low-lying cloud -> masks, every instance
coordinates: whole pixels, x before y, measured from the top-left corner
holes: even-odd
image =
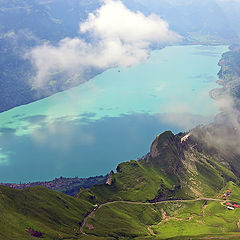
[[[159,46],[176,42],[181,40],[181,36],[169,29],[168,23],[155,14],[149,16],[145,16],[140,12],[133,12],[126,8],[121,1],[105,0],[102,6],[93,13],[90,13],[87,20],[79,25],[79,30],[80,34],[84,35],[92,40],[88,42],[82,38],[67,38],[63,39],[55,46],[47,43],[36,47],[27,53],[25,57],[31,60],[36,69],[36,75],[31,83],[33,88],[37,88],[42,87],[49,82],[52,78],[58,74],[64,74],[65,78],[69,81],[73,83],[84,81],[84,76],[93,69],[102,70],[109,68],[120,66],[124,67],[128,67],[145,60],[149,57],[151,44],[157,44]]]

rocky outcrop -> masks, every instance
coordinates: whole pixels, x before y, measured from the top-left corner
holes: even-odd
[[[179,170],[183,167],[181,160],[185,158],[183,148],[184,144],[181,143],[181,138],[177,136],[174,135],[171,131],[167,131],[157,136],[155,140],[153,142],[151,146],[150,153],[150,161],[155,165],[159,165],[167,170],[167,172],[177,174]]]
[[[113,183],[113,177],[114,173],[115,172],[111,171],[107,180],[105,184],[111,186]]]

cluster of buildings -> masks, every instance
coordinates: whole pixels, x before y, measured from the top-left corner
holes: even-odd
[[[1,183],[1,185],[3,185],[18,189],[23,189],[29,187],[39,186],[43,186],[49,189],[53,190],[57,190],[68,187],[69,186],[78,183],[83,183],[84,180],[88,180],[86,179],[81,179],[77,177],[73,178],[69,178],[62,177],[58,178],[53,179],[55,180],[42,182],[22,183],[18,184],[5,183]]]
[[[231,203],[228,201],[227,201],[228,199],[231,195],[231,190],[228,190],[220,197],[224,200],[226,200],[225,206],[226,204],[227,208],[227,209],[232,210],[236,209],[234,208],[239,208],[240,206],[240,205],[239,205],[236,203]]]

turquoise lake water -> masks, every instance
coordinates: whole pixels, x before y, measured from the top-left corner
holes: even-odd
[[[23,182],[52,179],[61,176],[72,177],[76,176],[83,177],[105,174],[116,167],[118,163],[140,157],[148,152],[151,144],[157,134],[166,130],[170,130],[174,132],[185,131],[199,124],[211,122],[218,111],[216,104],[209,96],[209,90],[218,87],[216,83],[219,69],[218,63],[222,54],[228,50],[228,46],[173,46],[159,50],[153,51],[148,61],[129,68],[117,68],[108,70],[85,83],[79,86],[33,103],[15,108],[0,114],[0,182]]]

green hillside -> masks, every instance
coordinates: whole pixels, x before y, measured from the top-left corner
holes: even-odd
[[[118,166],[116,174],[112,171],[106,184],[96,185],[89,189],[82,189],[76,198],[41,187],[35,187],[18,190],[3,186],[0,187],[0,239],[34,239],[38,238],[47,239],[82,239],[86,240],[117,239],[198,239],[217,238],[226,235],[226,239],[237,239],[240,235],[240,208],[235,207],[230,211],[227,205],[240,204],[240,191],[238,178],[231,169],[231,162],[224,158],[220,151],[216,156],[216,151],[204,146],[204,140],[196,137],[196,131],[200,133],[197,128],[190,133],[174,135],[170,132],[166,132],[156,137],[147,156],[141,160],[122,163]],[[221,196],[231,189],[231,194],[224,200]]]
[[[238,235],[239,228],[238,227],[240,209],[236,209],[232,211],[228,210],[221,202],[216,201],[194,200],[189,202],[179,202],[159,203],[152,206],[138,205],[123,203],[119,204],[117,203],[102,207],[94,216],[88,220],[84,230],[84,232],[90,235],[94,234],[95,235],[108,237],[112,236],[116,239],[121,236],[124,239],[165,239],[174,238],[179,239],[180,236],[187,239],[192,238],[205,237],[227,235]]]
[[[19,239],[34,239],[25,229],[33,229],[34,231],[43,233],[43,239],[76,239],[79,235],[79,223],[83,218],[86,212],[93,208],[90,203],[47,189],[43,187],[39,187],[27,188],[22,191],[3,186],[0,186],[0,239],[8,240]]]
[[[139,161],[131,161],[120,164],[117,168],[117,173],[111,175],[111,184],[97,185],[90,189],[81,191],[78,197],[86,199],[94,203],[102,203],[110,201],[117,201],[121,200],[132,201],[152,202],[169,199],[193,199],[201,197],[213,197],[225,186],[228,181],[232,181],[239,182],[238,178],[224,165],[219,163],[217,158],[215,160],[211,154],[206,154],[197,150],[197,143],[192,136],[187,141],[182,141],[180,135],[175,136],[170,132],[165,132],[157,137],[152,144],[150,155]]]
[[[231,170],[231,162],[224,158],[223,151],[216,157],[216,150],[211,152],[208,148],[204,149],[203,141],[196,138],[198,128],[187,134],[180,134],[175,136],[170,132],[166,132],[158,136],[152,144],[150,153],[146,158],[139,161],[132,161],[120,164],[117,168],[117,173],[111,173],[108,184],[97,185],[88,190],[84,190],[79,193],[79,198],[88,200],[94,204],[99,204],[99,208],[88,216],[82,227],[82,232],[91,235],[102,236],[115,239],[178,239],[182,237],[197,239],[201,237],[217,237],[226,235],[227,239],[240,237],[238,233],[240,225],[239,208],[232,210],[227,209],[227,202],[240,204],[240,197],[239,180]],[[229,189],[233,192],[226,201],[219,197]]]

